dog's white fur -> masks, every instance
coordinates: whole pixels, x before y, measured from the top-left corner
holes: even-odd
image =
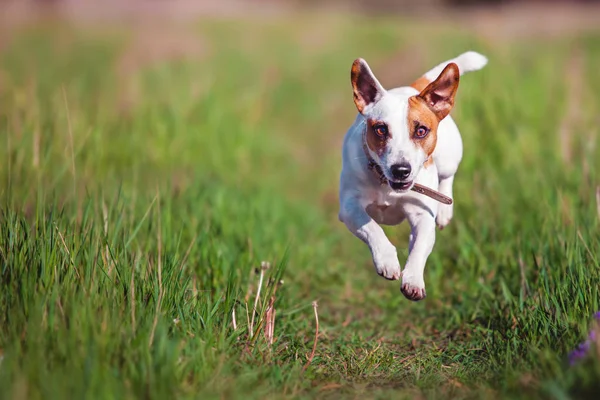
[[[401,290],[406,297],[412,300],[422,300],[425,296],[424,270],[426,261],[434,246],[436,222],[441,229],[449,223],[453,215],[453,206],[439,203],[428,197],[409,190],[394,190],[387,184],[382,185],[375,172],[368,168],[368,159],[363,146],[367,117],[385,121],[394,133],[386,146],[384,154],[377,154],[367,149],[388,180],[393,179],[389,168],[395,163],[408,162],[412,168],[409,180],[439,191],[452,198],[453,181],[462,157],[462,140],[457,126],[449,115],[440,121],[437,131],[437,144],[432,154],[433,162],[429,167],[423,168],[428,155],[410,139],[411,131],[407,123],[408,99],[420,93],[414,87],[401,87],[386,91],[378,82],[365,62],[361,60],[365,72],[371,75],[380,92],[375,100],[360,111],[345,137],[343,147],[343,161],[340,182],[340,205],[339,218],[353,234],[368,245],[377,273],[386,278],[396,280],[402,278]],[[380,225],[396,225],[408,219],[411,229],[408,258],[402,273],[395,247],[386,236]],[[449,63],[456,63],[460,74],[481,69],[488,61],[483,55],[470,51],[436,66],[422,77],[434,82]]]

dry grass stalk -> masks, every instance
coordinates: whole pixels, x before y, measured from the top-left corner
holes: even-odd
[[[269,302],[265,315],[266,320],[266,324],[264,333],[266,341],[271,345],[273,344],[274,338],[275,311],[274,304],[275,300],[275,296],[272,296]]]
[[[235,310],[235,305],[234,308],[232,310],[232,319],[233,329],[236,330],[237,330],[237,326]]]
[[[276,310],[274,304],[276,300],[276,296],[277,290],[279,286],[283,285],[283,280],[281,280],[275,284],[272,296],[268,305],[265,318],[266,318],[265,338],[270,345],[272,345],[274,341],[274,333]]]
[[[108,243],[108,211],[105,203],[103,200],[102,205],[102,209],[104,224],[104,231],[106,242],[104,250],[103,260],[104,260],[107,271],[107,274],[110,278],[112,271],[113,267],[113,263],[111,260],[109,248]]]
[[[60,238],[64,248],[69,258],[71,264],[75,272],[78,279],[81,280],[81,276],[76,266],[69,250],[62,234],[58,228],[55,223],[55,227],[58,234]]]
[[[249,328],[250,324],[250,318],[248,306],[248,304],[246,301],[245,306],[247,322],[247,325]]]
[[[140,256],[139,250],[137,256],[137,257],[132,269],[130,285],[130,299],[131,315],[132,329],[135,333],[136,327],[136,322],[135,324],[136,319],[135,314],[135,283],[134,285],[135,270],[137,266]]]
[[[520,266],[521,284],[521,290],[522,294],[525,298],[529,293],[527,284],[526,273],[526,267],[524,262],[521,256],[519,256],[518,260],[519,268]]]
[[[39,127],[36,126],[33,133],[33,166],[36,170],[39,166],[40,162],[40,136]]]
[[[312,304],[314,311],[316,324],[316,328],[314,341],[313,346],[311,353],[308,358],[307,362],[304,366],[302,370],[303,373],[308,367],[312,361],[314,357],[316,350],[318,340],[319,328],[318,312],[317,311],[318,305],[316,301],[313,301]]]
[[[163,296],[162,275],[162,233],[160,211],[160,198],[158,198],[158,190],[157,193],[157,203],[158,217],[157,236],[158,244],[157,242],[158,250],[158,269],[157,273],[158,275],[159,293],[156,305],[154,318],[151,332],[149,340],[149,347],[151,347],[153,343],[155,331],[157,324],[158,320],[158,316],[160,312],[161,304]]]
[[[250,324],[250,338],[253,338],[254,334],[254,325],[255,317],[257,310],[258,303],[260,298],[260,294],[262,287],[265,272],[271,265],[267,262],[263,261],[261,264],[260,274],[258,287],[256,295],[251,319]]]
[[[245,309],[246,313],[246,326],[250,328],[250,314],[248,306],[249,301],[253,290],[252,279],[254,274],[253,273],[254,270],[252,268],[249,279],[249,283],[246,294],[244,300]]]

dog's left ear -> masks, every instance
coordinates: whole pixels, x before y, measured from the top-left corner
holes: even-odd
[[[460,75],[458,67],[455,63],[449,63],[444,69],[435,81],[431,82],[418,96],[424,100],[440,121],[446,117],[450,112],[454,104],[454,99],[459,83],[459,77]]]
[[[351,70],[351,79],[354,95],[354,102],[359,112],[362,113],[366,107],[377,102],[382,97],[385,92],[385,90],[375,77],[370,68],[364,59],[359,58],[354,61]]]

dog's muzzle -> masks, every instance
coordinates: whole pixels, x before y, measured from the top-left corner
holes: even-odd
[[[388,180],[388,183],[391,188],[396,191],[406,191],[412,188],[414,181],[405,181],[407,182],[401,181],[396,181]]]
[[[412,171],[411,165],[406,162],[394,164],[390,167],[390,172],[392,176],[394,181],[404,181],[406,182],[410,175]]]

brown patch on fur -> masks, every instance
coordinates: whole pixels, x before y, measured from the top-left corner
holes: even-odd
[[[453,63],[449,63],[440,74],[436,80],[428,84],[421,90],[419,95],[409,98],[407,122],[412,141],[423,149],[428,158],[424,164],[425,168],[429,166],[433,163],[432,154],[435,149],[437,142],[437,129],[440,121],[448,115],[453,107],[455,94],[458,88],[459,80],[459,73],[458,66]],[[421,125],[430,130],[427,135],[421,138],[416,136],[416,132]],[[422,85],[428,80],[422,76],[411,86],[416,87]]]
[[[368,119],[366,122],[366,141],[368,148],[376,154],[381,155],[391,135],[390,131],[386,137],[382,137],[378,135],[375,131],[374,126],[380,123],[380,121]]]
[[[353,63],[351,70],[351,81],[353,89],[354,101],[359,112],[362,113],[365,107],[377,101],[380,97],[383,89],[372,73],[366,61],[357,58]]]
[[[427,168],[433,164],[433,157],[431,156],[430,155],[423,165],[426,169]],[[437,139],[436,140],[437,142]]]
[[[407,121],[411,139],[416,145],[421,147],[429,158],[423,165],[426,167],[432,164],[433,160],[431,156],[435,148],[437,141],[437,130],[439,123],[439,119],[423,98],[419,96],[409,97]],[[423,126],[429,129],[429,133],[425,137],[421,138],[416,137],[415,133],[419,126]]]
[[[454,63],[449,63],[443,70],[435,81],[429,84],[419,95],[420,98],[424,99],[429,108],[433,111],[440,121],[448,115],[452,109],[454,104],[454,99],[458,88],[460,76],[458,66]]]
[[[412,87],[416,89],[420,92],[424,90],[430,83],[430,80],[423,76],[422,76],[419,78],[410,85]]]

